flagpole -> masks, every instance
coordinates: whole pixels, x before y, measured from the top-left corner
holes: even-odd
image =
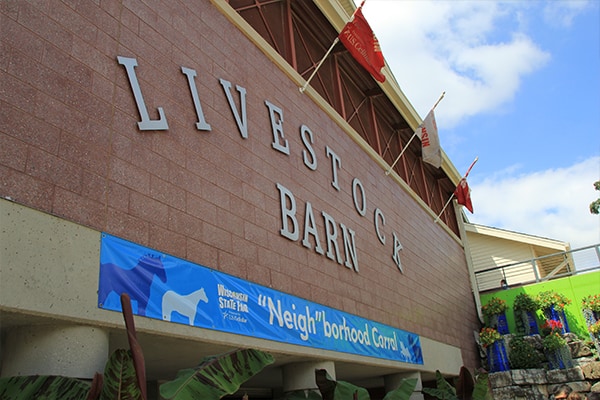
[[[314,70],[305,83],[299,90],[302,94],[304,92],[312,79],[319,69],[323,63],[335,46],[339,41],[339,33],[338,35],[326,53],[322,58]],[[354,17],[354,13],[363,6],[366,0],[363,0],[359,7],[354,11],[352,16],[351,17],[350,22]]]
[[[436,102],[432,108],[433,111],[444,97],[445,95],[445,90],[440,96],[438,100]]]
[[[320,61],[308,79],[305,83],[301,88],[299,88],[300,92],[303,93],[306,89],[312,79],[319,69],[323,63],[335,46],[339,41],[339,37],[338,35],[324,56]]]
[[[448,200],[445,204],[443,208],[434,221],[434,223],[437,223],[439,220],[442,214],[445,210],[451,201],[454,197],[454,191]]]
[[[440,213],[439,213],[434,221],[434,224],[438,222],[441,216],[451,201],[454,197],[454,191],[448,200],[445,204]],[[466,179],[467,177],[474,165],[478,160],[478,155],[471,164],[467,170],[466,174],[460,179]]]
[[[404,147],[401,152],[397,157],[393,163],[385,173],[386,176],[389,175],[396,164],[400,159],[405,151],[409,148],[408,147],[412,141],[417,135],[416,131],[415,131],[412,136]]]
[[[468,169],[463,178],[467,179],[468,175],[476,162],[478,161],[478,156],[477,156]]]
[[[417,134],[417,130],[416,129],[414,133],[402,150],[388,170],[385,173],[386,176],[389,175],[394,167],[408,147],[414,138]],[[431,110],[434,110],[443,98],[445,94],[445,91],[444,91],[434,105]]]

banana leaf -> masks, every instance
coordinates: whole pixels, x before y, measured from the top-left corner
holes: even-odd
[[[414,378],[409,379],[403,379],[401,382],[399,387],[387,393],[383,399],[384,400],[409,400],[417,384],[418,379]]]
[[[217,356],[206,358],[197,368],[180,370],[175,380],[162,384],[160,388],[160,394],[164,399],[187,400],[197,399],[210,400],[217,400],[226,395],[235,393],[243,383],[259,372],[266,366],[274,362],[273,357],[269,354],[255,349],[240,349]]]
[[[473,393],[473,400],[492,400],[491,390],[489,384],[489,376],[487,373],[483,373],[476,376],[475,383]]]
[[[317,385],[321,393],[323,400],[369,400],[370,398],[368,391],[364,388],[356,386],[350,383],[342,381],[336,381],[331,378],[325,369],[319,369],[315,371]]]
[[[454,387],[442,376],[438,369],[436,372],[436,388],[428,388],[424,387],[422,391],[427,394],[442,400],[459,400],[456,395],[456,391]]]
[[[117,349],[112,354],[105,367],[102,390],[100,394],[100,400],[138,400],[142,399],[142,393],[138,385],[137,377],[131,353],[129,350],[121,349]]]
[[[58,376],[39,376],[20,376],[4,378],[0,378],[0,399],[5,400],[27,400],[31,399],[42,400],[85,400],[90,389],[90,384],[86,382],[74,378]]]

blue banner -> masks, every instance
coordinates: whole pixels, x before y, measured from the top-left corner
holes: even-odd
[[[107,234],[102,233],[98,300],[100,308],[121,312],[120,294],[126,292],[131,297],[133,310],[136,315],[226,332],[316,348],[417,364],[423,364],[420,340],[418,335],[343,312],[228,275],[133,243]]]

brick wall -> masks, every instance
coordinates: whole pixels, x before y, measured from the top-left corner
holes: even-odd
[[[4,0],[0,4],[2,50],[0,54],[0,194],[22,204],[266,286],[463,348],[466,365],[475,368],[478,359],[471,332],[478,328],[463,250],[457,243],[338,126],[275,65],[207,1],[155,1],[149,5],[138,1],[60,2]],[[323,212],[355,231],[358,273],[314,251],[302,246],[305,203],[311,202],[322,245],[326,248]],[[140,131],[137,126],[140,117],[124,66],[118,64],[117,55],[137,59],[136,73],[151,120],[159,118],[157,107],[163,107],[170,128],[165,131]],[[282,219],[277,182],[292,191],[297,202],[300,239],[292,242],[281,235]],[[239,109],[238,84],[246,89],[248,139],[241,136],[219,78],[232,82],[232,93]],[[283,110],[283,132],[289,144],[289,156],[275,150],[266,100]],[[197,117],[182,66],[197,70],[196,84],[204,113],[212,131],[196,130]],[[301,154],[305,148],[299,134],[302,124],[312,129],[318,166],[314,172],[305,166]],[[360,178],[366,193],[366,216],[360,216],[353,205],[352,179]],[[378,242],[372,217],[376,207],[384,212],[386,244]],[[332,166],[325,147],[332,149],[341,159],[338,180],[340,191],[332,187]],[[402,244],[401,258],[404,274],[392,262],[394,232]],[[338,239],[341,253],[345,244]]]

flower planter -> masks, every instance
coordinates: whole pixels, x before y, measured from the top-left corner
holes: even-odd
[[[558,349],[553,351],[545,350],[544,352],[549,364],[549,369],[566,369],[571,368],[574,366],[569,346],[565,345]]]
[[[497,329],[500,334],[503,335],[509,334],[508,324],[507,319],[505,314],[503,313],[504,314],[499,314],[497,317]]]
[[[505,335],[510,333],[508,327],[507,319],[505,313],[501,313],[503,314],[494,314],[490,319],[490,326],[496,329],[501,335]]]
[[[525,311],[525,314],[527,319],[527,323],[526,327],[527,331],[527,335],[531,336],[532,335],[539,334],[539,331],[536,317],[534,313],[530,311]]]
[[[565,313],[563,310],[559,311],[555,309],[553,305],[543,310],[545,317],[548,319],[560,322],[562,325],[562,334],[566,333],[570,331]]]
[[[507,371],[509,370],[509,361],[506,350],[504,340],[499,340],[487,347],[488,369],[490,373],[496,372]]]
[[[589,330],[591,326],[597,323],[600,319],[600,312],[596,312],[592,310],[585,308],[587,309],[583,309],[583,314],[588,330]],[[595,334],[590,331],[589,334],[591,340],[596,350],[600,355],[600,332]]]
[[[589,309],[583,309],[582,312],[585,320],[588,327],[594,324],[599,320],[600,320],[600,312],[596,312]]]
[[[536,312],[522,309],[514,309],[514,315],[516,327],[516,333],[520,335],[530,336],[534,335],[539,334],[539,330],[537,318],[535,313]]]

